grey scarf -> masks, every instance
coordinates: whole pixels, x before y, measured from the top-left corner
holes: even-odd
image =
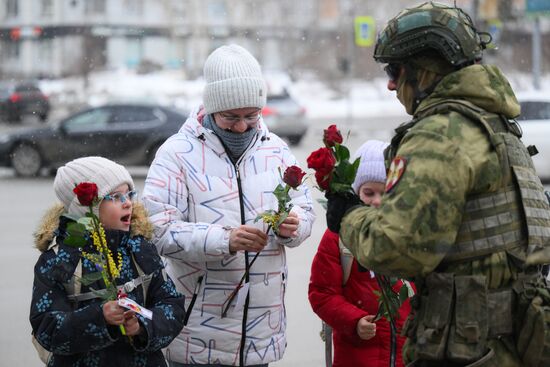
[[[228,152],[227,152],[234,163],[238,160],[248,147],[257,133],[257,129],[255,128],[250,129],[242,133],[236,133],[222,129],[215,123],[213,116],[210,114],[204,116],[203,123],[203,127],[213,131],[218,136]]]

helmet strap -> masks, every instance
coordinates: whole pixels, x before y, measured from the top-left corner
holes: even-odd
[[[431,94],[434,90],[442,78],[438,78],[431,83],[428,87],[421,91],[419,88],[419,84],[417,76],[418,71],[419,71],[418,67],[408,62],[404,64],[406,78],[406,82],[410,84],[413,89],[414,94],[412,104],[412,109],[413,113],[415,112],[421,102]]]

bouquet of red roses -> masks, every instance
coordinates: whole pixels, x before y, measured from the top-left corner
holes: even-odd
[[[315,169],[315,176],[319,190],[329,193],[353,193],[352,184],[356,175],[360,160],[358,158],[350,163],[350,153],[348,148],[342,144],[343,140],[340,130],[335,125],[331,125],[324,130],[323,141],[325,146],[311,153],[307,160],[308,168]]]
[[[325,146],[311,153],[307,160],[308,167],[315,170],[315,176],[319,189],[324,192],[327,197],[330,195],[337,195],[345,197],[351,204],[362,203],[352,189],[352,185],[355,179],[359,165],[360,159],[358,158],[351,162],[349,149],[342,145],[343,139],[341,133],[335,125],[331,125],[324,131],[323,138],[323,142]],[[411,296],[412,289],[407,281],[403,281],[407,286],[402,287],[400,292],[395,292],[393,288],[397,280],[378,274],[374,274],[381,290],[375,292],[378,297],[378,311],[376,315],[375,320],[385,317],[391,324],[393,329],[395,326],[394,318],[399,316],[398,309],[405,300]],[[326,208],[326,200],[320,201]]]

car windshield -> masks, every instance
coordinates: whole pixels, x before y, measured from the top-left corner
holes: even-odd
[[[24,92],[22,93],[29,92],[40,92],[39,88],[34,85],[28,84],[21,84],[23,85],[19,85],[15,88],[16,92]]]
[[[92,109],[79,114],[67,120],[65,120],[64,125],[67,130],[72,132],[77,131],[84,131],[100,129],[105,127],[109,121],[110,113],[107,109],[103,108],[99,108],[95,109]]]

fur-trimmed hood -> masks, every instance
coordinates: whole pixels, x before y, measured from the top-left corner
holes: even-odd
[[[60,202],[47,210],[34,234],[34,239],[35,247],[42,252],[46,251],[54,237],[54,233],[59,226],[59,219],[65,212],[64,207]],[[148,218],[146,210],[141,203],[134,203],[133,208],[131,222],[131,236],[142,236],[148,240],[152,239],[153,231],[153,227]]]

